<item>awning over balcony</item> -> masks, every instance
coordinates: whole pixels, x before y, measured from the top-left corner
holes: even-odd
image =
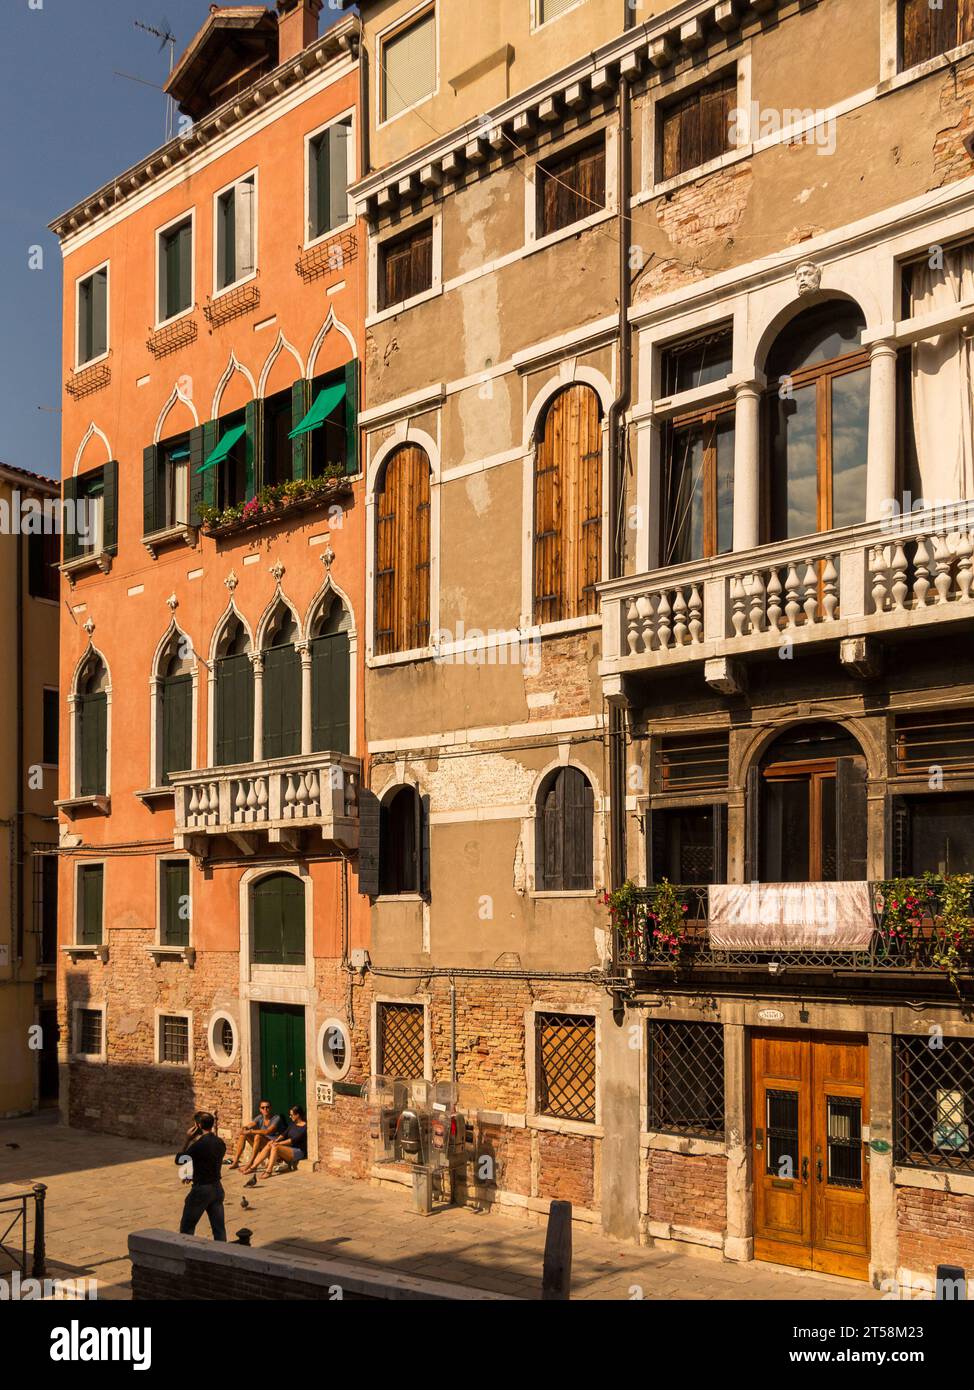
[[[816,883],[716,884],[709,888],[709,936],[712,949],[729,951],[822,950],[868,951],[874,928],[869,886],[866,882],[820,882]]]
[[[292,439],[302,434],[308,433],[321,426],[346,395],[346,387],[343,382],[323,389],[317,395],[310,409],[296,427],[290,433],[288,437]]]
[[[215,448],[197,471],[201,473],[215,466],[227,457],[233,447],[246,431],[246,424],[237,426],[226,431]]]

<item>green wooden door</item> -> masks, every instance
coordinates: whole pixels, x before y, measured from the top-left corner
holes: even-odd
[[[299,965],[305,963],[305,895],[303,882],[292,874],[271,874],[260,880],[253,889],[254,963],[264,965]]]
[[[286,1120],[289,1108],[296,1104],[306,1107],[305,1028],[304,1010],[299,1007],[262,1004],[259,1008],[260,1054],[261,1060],[261,1097],[270,1101],[274,1112]]]
[[[318,638],[312,644],[312,712],[313,732],[312,747],[314,751],[334,751],[348,754],[349,748],[350,659],[348,636],[344,631]]]
[[[272,759],[299,755],[301,748],[301,658],[291,643],[265,650],[263,661],[263,759]]]
[[[216,729],[217,765],[222,767],[251,762],[253,758],[254,702],[253,668],[248,654],[220,658],[217,669]]]

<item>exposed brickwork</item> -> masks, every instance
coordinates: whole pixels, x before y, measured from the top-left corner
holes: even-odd
[[[592,1208],[596,1205],[594,1185],[594,1141],[583,1136],[542,1132],[537,1135],[538,1149],[538,1180],[539,1194],[547,1198],[567,1200],[581,1207]]]
[[[543,721],[572,717],[588,717],[600,703],[596,674],[601,648],[599,634],[583,633],[542,641],[540,670],[536,675],[525,669],[525,692],[528,697],[554,695],[553,702],[533,706],[529,707],[529,719]]]
[[[918,1188],[897,1188],[898,1263],[901,1267],[932,1279],[939,1264],[959,1265],[970,1273],[974,1267],[974,1197]]]
[[[656,210],[658,223],[671,242],[683,252],[715,244],[729,236],[744,215],[753,180],[753,171],[750,163],[743,162],[684,185],[669,196],[659,200]]]
[[[953,122],[936,131],[933,146],[934,178],[931,187],[939,187],[970,176],[974,169],[974,162],[964,146],[964,140],[974,132],[974,61],[969,59],[949,71],[941,87],[940,106],[945,118]]]
[[[649,1154],[647,1190],[649,1220],[724,1234],[726,1226],[726,1159],[721,1155],[693,1155],[653,1150]]]

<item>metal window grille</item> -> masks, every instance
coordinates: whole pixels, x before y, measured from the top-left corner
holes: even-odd
[[[378,1074],[410,1080],[423,1078],[425,1069],[424,1022],[424,1005],[384,1003],[378,1006]]]
[[[189,1060],[189,1021],[186,1017],[172,1016],[162,1016],[160,1020],[160,1060],[168,1063],[187,1064]]]
[[[659,761],[660,792],[698,792],[726,790],[728,786],[729,766],[729,736],[724,734],[716,736],[682,735],[663,737],[660,742]]]
[[[102,1051],[103,1016],[100,1010],[86,1010],[79,1010],[78,1021],[79,1037],[78,1052],[85,1056],[100,1056]]]
[[[898,1036],[894,1040],[894,1141],[895,1161],[905,1166],[974,1172],[974,1039],[922,1035],[917,1037]]]
[[[341,1029],[333,1026],[327,1030],[324,1041],[324,1045],[326,1056],[330,1057],[332,1063],[336,1070],[343,1070],[347,1056],[346,1039]]]
[[[594,1020],[590,1017],[559,1014],[537,1014],[536,1019],[536,1050],[538,1085],[538,1112],[549,1116],[593,1123],[596,1117],[596,1053]]]
[[[968,775],[974,771],[974,711],[969,709],[935,710],[922,714],[896,716],[894,727],[896,776],[928,778],[932,766],[940,767],[948,781],[952,775]]]
[[[720,1139],[725,1136],[723,1027],[719,1024],[659,1021],[649,1024],[649,1126],[654,1131]]]
[[[220,1044],[223,1051],[227,1058],[231,1057],[233,1053],[235,1039],[233,1026],[229,1019],[223,1019],[220,1034]]]

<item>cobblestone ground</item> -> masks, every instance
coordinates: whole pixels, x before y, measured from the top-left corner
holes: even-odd
[[[538,1297],[545,1230],[512,1218],[447,1208],[425,1218],[411,1211],[408,1190],[391,1191],[302,1171],[279,1176],[244,1194],[242,1177],[231,1173],[226,1182],[229,1236],[245,1225],[253,1231],[252,1244],[311,1257],[316,1253],[411,1274],[457,1282],[525,1298]],[[138,1141],[71,1130],[57,1124],[53,1115],[0,1123],[0,1197],[28,1189],[33,1182],[47,1183],[47,1249],[51,1276],[97,1279],[100,1298],[130,1298],[127,1234],[137,1229],[177,1229],[184,1192],[170,1152]],[[868,1300],[880,1296],[862,1283],[783,1271],[761,1263],[733,1264],[618,1243],[593,1234],[575,1232],[572,1298],[620,1301],[641,1296],[653,1300]]]

